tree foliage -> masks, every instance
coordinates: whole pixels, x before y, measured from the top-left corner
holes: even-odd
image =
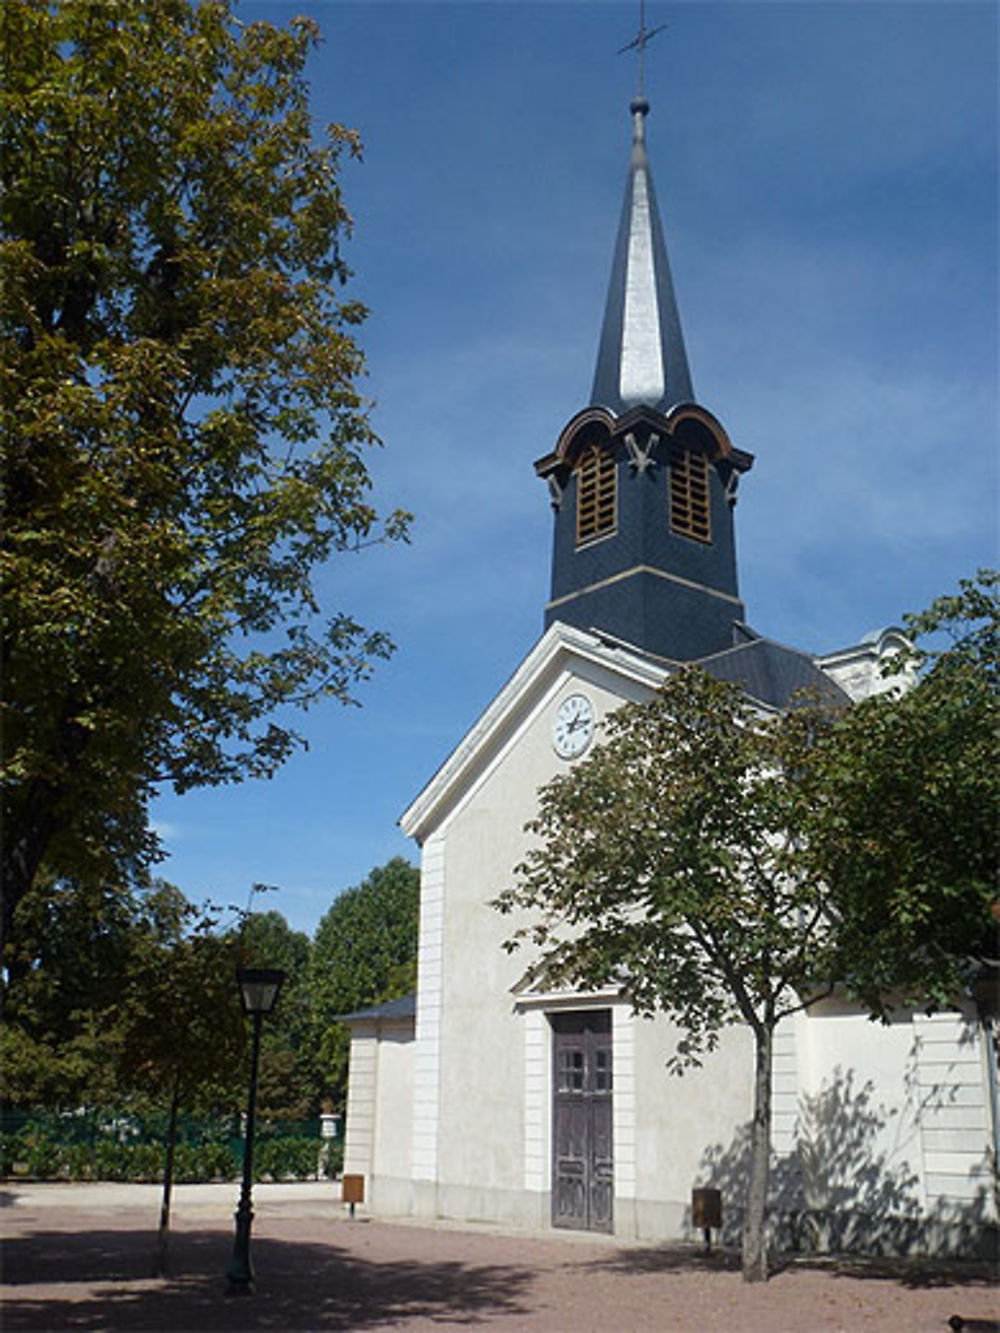
[[[0,1099],[17,1107],[74,1110],[81,1108],[161,1107],[175,1089],[186,1108],[226,1105],[242,1084],[245,1044],[234,974],[238,958],[239,934],[217,931],[215,914],[194,908],[176,888],[158,881],[143,893],[65,882],[37,883],[21,906],[19,936],[8,944],[5,961],[3,1052]]]
[[[239,932],[219,930],[216,911],[197,908],[172,886],[160,885],[144,908],[145,921],[155,914],[158,930],[140,929],[131,949],[115,1020],[121,1034],[120,1078],[123,1089],[161,1104],[171,1099],[186,1110],[227,1108],[238,1105],[245,1078],[246,1033],[234,974],[243,960]]]
[[[385,865],[372,870],[363,883],[340,894],[322,919],[315,934],[311,968],[311,986],[319,1056],[322,1061],[327,1097],[338,1110],[345,1106],[349,1044],[349,1033],[337,1016],[405,995],[415,989],[419,906],[419,871],[403,858],[395,857]]]
[[[9,942],[4,955],[3,1024],[0,1030],[0,1101],[22,1107],[74,1108],[98,1101],[112,1105],[117,1099],[118,1032],[107,1028],[102,1018],[119,999],[138,914],[138,903],[131,893],[40,879],[21,904],[17,938]]]
[[[976,578],[962,580],[956,593],[940,597],[924,612],[905,618],[916,647],[894,664],[915,663],[921,673],[912,689],[869,697],[837,718],[813,759],[814,779],[822,799],[809,832],[817,869],[835,890],[845,962],[845,980],[876,1015],[904,998],[922,1005],[945,1005],[954,999],[977,969],[997,966],[1000,955],[997,938],[1000,884],[1000,574],[983,570]]]
[[[240,945],[243,965],[278,968],[286,974],[276,1010],[268,1018],[262,1029],[258,1100],[262,1118],[280,1118],[303,1121],[318,1115],[322,1098],[323,1074],[312,1019],[312,999],[310,984],[311,941],[305,933],[292,930],[279,911],[248,914],[242,929]]]
[[[770,1083],[773,1033],[780,1019],[810,1004],[837,976],[835,942],[829,928],[830,894],[802,854],[801,836],[809,815],[809,789],[800,779],[815,732],[816,715],[807,709],[763,717],[736,688],[692,668],[676,672],[649,702],[625,704],[606,720],[603,741],[590,758],[552,780],[540,792],[538,815],[527,827],[535,842],[496,904],[501,911],[527,914],[508,942],[509,949],[528,943],[539,951],[528,972],[544,984],[592,990],[614,985],[639,1013],[668,1012],[684,1031],[671,1065],[679,1071],[713,1049],[724,1026],[744,1022],[753,1033],[756,1055],[751,1171],[744,1230],[744,1275],[755,1281],[767,1275],[764,1223],[770,1144]]]
[[[123,880],[156,857],[145,803],[158,782],[180,790],[273,772],[298,741],[282,709],[328,695],[345,701],[390,643],[343,612],[324,616],[315,591],[315,571],[332,553],[405,532],[405,514],[380,521],[372,504],[364,452],[376,443],[356,384],[364,365],[354,334],[366,311],[343,293],[348,274],[339,249],[350,227],[338,179],[341,156],[360,152],[355,134],[333,125],[322,144],[312,138],[303,68],[317,30],[299,18],[286,29],[237,22],[224,0],[66,0],[47,4],[9,0],[0,18],[2,150],[0,154],[0,311],[4,348],[0,386],[5,494],[3,545],[5,732],[3,877],[5,925],[45,862],[58,879]]]
[[[625,704],[607,720],[603,741],[591,757],[541,789],[538,815],[527,828],[535,842],[495,905],[520,916],[507,947],[534,946],[528,975],[550,985],[589,989],[614,985],[639,1013],[668,1012],[684,1031],[672,1063],[679,1070],[713,1047],[724,1025],[744,1022],[753,1034],[756,1053],[750,1172],[743,1241],[744,1276],[755,1280],[767,1275],[764,1228],[768,1175],[772,1035],[779,1020],[837,988],[855,996],[878,1018],[903,999],[930,1008],[955,1002],[976,967],[997,961],[1000,693],[1000,577],[987,571],[906,621],[919,646],[895,661],[897,670],[915,659],[924,671],[913,688],[888,691],[847,709],[807,699],[782,714],[763,714],[735,689],[693,669],[679,670],[648,703]],[[919,647],[920,638],[944,632],[944,647]]]

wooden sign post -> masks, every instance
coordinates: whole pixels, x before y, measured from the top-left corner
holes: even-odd
[[[342,1178],[342,1202],[349,1205],[351,1219],[354,1219],[356,1205],[364,1202],[365,1193],[364,1188],[364,1176],[360,1174],[345,1174]]]

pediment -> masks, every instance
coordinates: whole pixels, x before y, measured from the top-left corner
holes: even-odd
[[[624,701],[648,697],[662,682],[674,664],[647,655],[597,631],[583,631],[556,621],[550,626],[511,677],[400,817],[402,831],[422,843],[450,817],[471,795],[493,767],[505,757],[551,699],[571,681],[591,685]]]

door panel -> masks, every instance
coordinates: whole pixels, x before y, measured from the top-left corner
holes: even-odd
[[[612,1109],[610,1097],[595,1097],[591,1104],[590,1187],[590,1230],[612,1231],[613,1215],[613,1159],[612,1136]]]
[[[587,1213],[586,1108],[582,1105],[564,1105],[556,1108],[556,1138],[559,1145],[558,1152],[559,1169],[556,1175],[553,1205],[555,1225],[571,1227],[585,1227]]]
[[[613,1165],[612,1056],[610,1010],[599,1010],[552,1015],[553,1043],[553,1156],[552,1225],[576,1229],[611,1231],[613,1227]]]

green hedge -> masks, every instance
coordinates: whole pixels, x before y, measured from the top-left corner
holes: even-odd
[[[153,1182],[161,1180],[164,1168],[165,1145],[147,1142],[122,1142],[107,1138],[98,1140],[93,1144],[59,1142],[42,1131],[29,1131],[0,1137],[0,1176],[22,1175],[41,1180],[67,1179],[74,1181],[108,1180],[112,1181]],[[235,1179],[239,1174],[239,1165],[227,1142],[208,1142],[197,1145],[179,1143],[175,1150],[174,1178],[178,1183]]]
[[[17,1129],[0,1133],[0,1177],[25,1176],[40,1180],[68,1179],[74,1181],[104,1180],[142,1182],[160,1181],[164,1169],[165,1140],[136,1136],[133,1127],[128,1127],[129,1137],[120,1137],[121,1124],[93,1126],[88,1134],[81,1133],[79,1124],[64,1125],[23,1119]],[[255,1139],[254,1174],[256,1180],[296,1180],[338,1175],[342,1167],[343,1142],[322,1140],[319,1135],[285,1133],[278,1127],[268,1127]],[[180,1140],[175,1147],[174,1180],[180,1183],[238,1179],[242,1172],[243,1140],[235,1135],[220,1136],[216,1125],[215,1133],[198,1141]]]

